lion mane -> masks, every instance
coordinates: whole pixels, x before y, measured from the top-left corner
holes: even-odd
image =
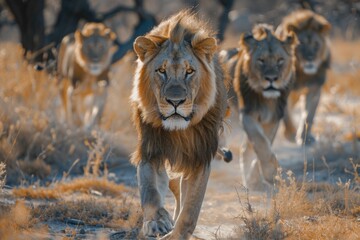
[[[167,159],[173,171],[188,174],[194,173],[199,168],[209,165],[217,150],[218,144],[218,136],[227,107],[226,96],[226,89],[224,83],[224,73],[221,65],[213,54],[216,49],[206,41],[214,35],[206,23],[199,20],[189,11],[184,11],[163,22],[144,37],[151,40],[156,46],[144,46],[146,50],[141,58],[143,49],[135,49],[140,55],[138,62],[131,99],[133,107],[133,118],[138,132],[139,144],[131,159],[132,163],[138,165],[140,161],[156,161],[156,164],[164,164]],[[200,75],[199,88],[194,99],[194,109],[190,123],[186,129],[169,131],[163,128],[161,116],[157,110],[157,98],[158,90],[151,78],[149,72],[156,72],[149,66],[157,54],[162,51],[171,51],[174,57],[180,57],[178,46],[189,46],[185,49],[193,54],[200,67]]]

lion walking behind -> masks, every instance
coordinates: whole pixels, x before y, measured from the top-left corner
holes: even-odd
[[[73,34],[64,37],[60,45],[57,69],[58,73],[61,99],[64,118],[69,125],[74,126],[82,126],[88,129],[99,123],[106,103],[109,80],[109,74],[112,56],[114,52],[113,42],[116,37],[115,33],[101,23],[88,23],[80,30],[78,30]]]

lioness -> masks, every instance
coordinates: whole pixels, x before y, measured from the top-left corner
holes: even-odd
[[[82,30],[78,30],[73,34],[64,37],[61,43],[59,51],[57,68],[59,79],[61,97],[63,109],[67,122],[71,125],[84,126],[86,129],[92,127],[95,123],[99,123],[103,112],[107,96],[107,88],[109,84],[109,72],[112,56],[115,50],[113,43],[116,37],[115,33],[110,29],[101,23],[86,23]]]
[[[289,109],[295,104],[302,92],[305,92],[305,108],[301,116],[300,126],[297,131],[291,117],[291,111],[287,110],[284,118],[285,128],[285,136],[291,141],[295,141],[299,144],[311,144],[315,142],[315,139],[311,133],[315,113],[320,99],[321,89],[326,79],[326,72],[330,65],[331,60],[328,34],[331,28],[331,26],[325,18],[309,10],[298,10],[285,17],[276,31],[282,35],[287,35],[289,31],[294,31],[300,42],[296,49],[296,80],[291,94],[289,100]]]
[[[138,182],[143,213],[143,222],[142,233],[147,237],[164,236],[160,239],[189,239],[195,229],[206,188],[210,171],[210,162],[215,155],[218,147],[218,134],[223,124],[223,120],[227,107],[227,100],[223,69],[217,58],[217,43],[214,34],[206,24],[188,11],[183,11],[163,22],[146,35],[137,38],[134,43],[134,49],[138,57],[137,66],[131,98],[133,109],[133,117],[138,133],[139,140],[137,148],[133,154],[131,160],[137,167]],[[164,208],[165,195],[169,186],[177,202],[173,218],[169,214]]]
[[[240,39],[240,48],[221,55],[226,62],[229,72],[233,78],[233,89],[237,95],[236,99],[241,112],[240,117],[242,124],[247,136],[247,140],[241,150],[240,165],[243,178],[243,184],[247,187],[253,189],[262,189],[265,183],[272,183],[277,169],[278,163],[276,157],[271,148],[272,143],[278,128],[279,122],[283,116],[285,107],[291,84],[295,76],[295,48],[297,41],[294,34],[290,34],[284,39],[279,39],[274,33],[272,25],[259,24],[253,27],[252,33],[242,35]]]

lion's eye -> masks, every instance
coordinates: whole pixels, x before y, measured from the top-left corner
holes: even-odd
[[[278,59],[277,63],[280,67],[281,66],[284,64],[284,60],[285,59],[282,58]]]
[[[163,68],[159,68],[157,71],[162,74],[165,74],[166,72],[167,71]]]
[[[186,71],[186,74],[189,75],[195,72],[196,71],[190,68],[189,67]]]
[[[257,62],[259,65],[263,65],[264,63],[264,59],[259,58],[258,60],[257,58]]]

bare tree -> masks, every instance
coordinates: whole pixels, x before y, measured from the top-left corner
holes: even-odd
[[[32,55],[26,59],[36,62],[55,58],[51,53],[50,48],[59,44],[65,35],[75,32],[81,19],[90,22],[100,22],[111,18],[118,14],[129,12],[135,13],[138,18],[138,23],[132,30],[132,34],[126,42],[121,42],[117,39],[114,43],[118,45],[118,51],[114,54],[113,61],[114,62],[122,58],[132,47],[133,42],[137,36],[145,34],[153,28],[157,22],[154,16],[145,10],[143,0],[134,0],[134,7],[118,6],[104,13],[96,13],[91,7],[88,0],[61,0],[61,7],[52,31],[45,37],[44,0],[5,0],[17,23],[20,29],[21,39],[21,43],[24,49],[24,56]],[[224,38],[225,29],[228,24],[228,15],[233,5],[234,0],[218,0],[218,2],[223,8],[223,12],[219,19],[219,32],[218,37],[221,42]],[[197,5],[197,0],[191,0],[191,4]]]

